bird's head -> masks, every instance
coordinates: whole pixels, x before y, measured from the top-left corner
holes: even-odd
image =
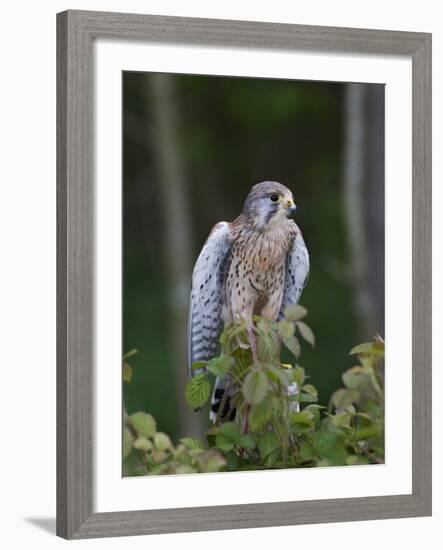
[[[280,183],[272,181],[264,181],[253,186],[250,191],[245,201],[243,209],[243,214],[249,219],[253,220],[254,225],[260,230],[264,230],[268,228],[275,228],[286,222],[288,218],[294,217],[297,208],[294,202],[292,192],[286,187]]]

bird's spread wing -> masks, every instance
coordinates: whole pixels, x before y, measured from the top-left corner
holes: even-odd
[[[194,374],[192,370],[192,363],[196,361],[203,361],[211,359],[215,354],[220,333],[222,321],[223,292],[232,243],[230,230],[228,222],[220,222],[212,230],[196,262],[193,273],[188,325],[188,367],[190,377]]]
[[[278,318],[281,319],[287,306],[297,304],[303,289],[306,285],[309,272],[309,257],[307,249],[303,239],[299,232],[295,237],[292,246],[287,255],[283,297],[280,312]]]

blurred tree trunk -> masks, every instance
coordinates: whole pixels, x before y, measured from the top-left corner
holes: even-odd
[[[159,184],[157,188],[162,209],[163,226],[162,230],[164,255],[168,277],[170,315],[171,319],[169,336],[172,359],[174,363],[175,378],[170,384],[175,384],[177,391],[179,433],[183,436],[194,436],[199,437],[203,434],[202,418],[188,407],[184,399],[184,389],[187,379],[187,324],[192,266],[191,220],[188,205],[188,192],[186,184],[185,170],[181,150],[179,132],[179,114],[173,77],[166,74],[151,74],[146,80],[151,100],[155,127],[151,134],[156,148],[156,158]]]
[[[384,210],[384,85],[347,84],[345,91],[345,168],[344,191],[346,217],[348,229],[351,271],[360,338],[370,340],[377,332],[384,337]]]

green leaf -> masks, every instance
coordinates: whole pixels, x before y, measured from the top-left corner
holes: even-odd
[[[339,388],[341,389],[335,391],[332,395],[331,400],[336,409],[346,409],[359,401],[360,395],[357,390],[352,390],[344,388]]]
[[[160,455],[160,451],[155,453],[159,453],[158,460],[159,463],[151,468],[148,473],[150,474],[148,475],[158,475],[166,473],[171,473],[170,466],[170,464],[166,463],[161,463],[162,461]]]
[[[240,457],[234,452],[228,452],[224,455],[227,461],[227,470],[230,471],[238,471],[240,466]]]
[[[349,369],[343,373],[342,378],[344,383],[347,388],[352,389],[356,389],[365,384],[369,381],[368,377],[368,373],[365,371],[363,367],[356,366]]]
[[[318,399],[317,395],[312,395],[307,393],[301,392],[299,396],[297,398],[298,401],[302,403],[315,403],[319,400]]]
[[[281,339],[288,338],[294,335],[294,325],[291,321],[282,320],[277,323],[277,325],[278,333]]]
[[[354,418],[358,419],[360,423],[361,426],[368,426],[373,423],[373,419],[369,414],[361,412],[357,412],[359,413],[353,413]]]
[[[380,357],[384,357],[384,343],[378,339],[375,343],[371,342],[363,343],[352,348],[348,355],[357,355],[364,354],[375,355]]]
[[[123,457],[126,458],[131,453],[132,449],[133,441],[133,437],[130,431],[127,427],[124,427],[123,432]]]
[[[253,431],[257,431],[264,427],[272,416],[272,403],[270,399],[265,399],[260,403],[251,407],[249,415],[249,425]]]
[[[219,432],[220,433],[227,437],[229,437],[232,441],[237,442],[239,438],[240,434],[240,429],[238,425],[234,422],[226,422],[220,427]]]
[[[135,453],[131,453],[125,458],[124,458],[122,467],[123,473],[123,477],[127,477],[144,476],[148,474],[148,471],[145,465],[141,463],[139,459]]]
[[[304,340],[311,344],[314,348],[315,344],[315,338],[313,333],[310,327],[303,322],[299,320],[296,324],[299,331]]]
[[[316,451],[316,454],[327,460],[328,464],[333,465],[345,465],[348,454],[345,448],[345,436],[344,431],[334,426],[332,423],[327,424],[323,421],[321,425],[321,429],[313,433],[312,437]]]
[[[227,355],[216,357],[207,363],[207,368],[209,372],[216,376],[223,377],[228,373],[235,363],[235,359],[231,356]]]
[[[222,454],[215,450],[209,450],[201,453],[195,457],[194,463],[198,465],[200,472],[218,472],[227,465],[227,461]]]
[[[224,351],[229,352],[233,349],[237,349],[240,340],[242,346],[247,340],[246,326],[245,322],[241,321],[241,322],[234,323],[227,326],[223,331],[221,335],[219,340],[221,344]]]
[[[235,360],[235,364],[230,373],[233,379],[242,379],[245,374],[247,370],[249,370],[253,361],[252,354],[249,349],[238,348],[233,352],[233,356]]]
[[[195,370],[203,369],[206,367],[207,363],[206,361],[196,361],[192,363],[192,369]]]
[[[239,444],[240,435],[240,430],[238,425],[233,422],[228,422],[221,425],[220,429],[216,436],[216,447],[224,451],[229,451],[233,449],[234,445]]]
[[[281,384],[287,387],[290,383],[290,369],[289,369],[271,364],[265,364],[264,367],[265,371],[269,378],[273,381]]]
[[[375,423],[371,425],[356,431],[356,439],[359,440],[364,440],[379,436],[382,432],[381,427],[378,423]]]
[[[364,353],[371,353],[372,351],[372,343],[370,342],[366,342],[368,343],[363,343],[356,346],[355,346],[350,350],[349,355],[352,355]]]
[[[305,379],[305,373],[304,369],[300,366],[296,366],[295,368],[290,371],[290,380],[296,382],[299,388],[303,386]]]
[[[218,472],[223,468],[227,466],[227,462],[225,458],[219,453],[217,453],[208,458],[208,459],[205,466],[204,472],[209,473],[214,472]]]
[[[277,436],[274,432],[267,432],[258,440],[258,448],[261,460],[263,461],[266,466],[272,466],[277,460],[279,456],[279,452],[280,446]]]
[[[276,334],[271,329],[270,324],[262,320],[257,325],[257,329],[258,333],[257,338],[257,354],[260,361],[274,361],[278,359],[280,349],[279,348],[279,342]]]
[[[385,343],[384,341],[380,335],[377,335],[374,340],[373,345],[375,351],[382,351],[384,356],[385,345]]]
[[[284,314],[286,320],[294,322],[299,320],[306,316],[307,312],[306,308],[302,307],[301,305],[295,304],[286,307]]]
[[[150,454],[155,463],[159,464],[164,462],[167,458],[167,453],[163,450],[158,449],[154,449]]]
[[[146,451],[152,450],[153,446],[151,440],[145,437],[146,436],[142,436],[140,437],[139,437],[135,440],[133,445],[137,450]]]
[[[168,435],[162,432],[159,432],[155,434],[154,439],[154,444],[157,450],[162,451],[164,451],[170,448],[171,448],[172,444],[170,439]]]
[[[123,381],[129,383],[131,383],[133,371],[132,373],[132,368],[129,364],[125,363],[123,365]]]
[[[234,444],[232,441],[222,434],[217,434],[216,439],[215,446],[219,449],[226,452],[230,451],[234,448]]]
[[[307,431],[313,430],[315,427],[315,422],[312,413],[307,413],[303,412],[295,412],[291,413],[290,418],[290,428],[293,433],[303,433]]]
[[[316,404],[310,404],[303,409],[303,413],[308,411],[312,416],[317,425],[320,421],[320,411],[327,408],[323,406]]]
[[[311,384],[304,384],[302,388],[303,392],[315,397],[318,397],[318,393],[316,388]]]
[[[311,461],[314,457],[315,456],[314,451],[311,445],[306,441],[301,441],[299,445],[298,457],[300,462],[307,462]]]
[[[240,446],[246,449],[251,449],[255,448],[255,442],[253,438],[248,434],[244,434],[240,435],[239,440],[238,442]]]
[[[192,437],[185,437],[180,439],[180,442],[188,449],[204,449],[204,445],[203,444],[199,439]]]
[[[337,427],[344,427],[348,428],[351,427],[352,413],[344,411],[331,416],[331,422]]]
[[[210,394],[210,384],[207,377],[207,373],[200,373],[189,380],[185,388],[185,398],[189,406],[194,409],[198,408],[204,405],[208,399]]]
[[[245,378],[242,387],[242,392],[247,403],[255,405],[261,402],[266,397],[269,387],[267,378],[265,374],[260,370],[254,369],[249,372]]]
[[[301,353],[301,349],[298,338],[294,335],[291,336],[283,339],[284,344],[293,355],[298,359]]]
[[[130,421],[139,436],[152,437],[156,434],[156,422],[154,418],[150,414],[143,412],[135,412],[130,417]]]

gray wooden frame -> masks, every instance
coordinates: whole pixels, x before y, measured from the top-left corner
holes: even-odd
[[[79,11],[67,11],[57,15],[57,257],[57,535],[67,538],[132,535],[287,525],[431,515],[431,34],[267,23]],[[97,38],[109,38],[184,43],[360,53],[410,56],[412,60],[413,172],[413,326],[412,357],[413,361],[412,494],[405,495],[172,509],[101,513],[93,513],[92,474],[92,373],[92,340],[93,210],[92,170],[93,162],[92,106],[93,102],[93,41]]]

